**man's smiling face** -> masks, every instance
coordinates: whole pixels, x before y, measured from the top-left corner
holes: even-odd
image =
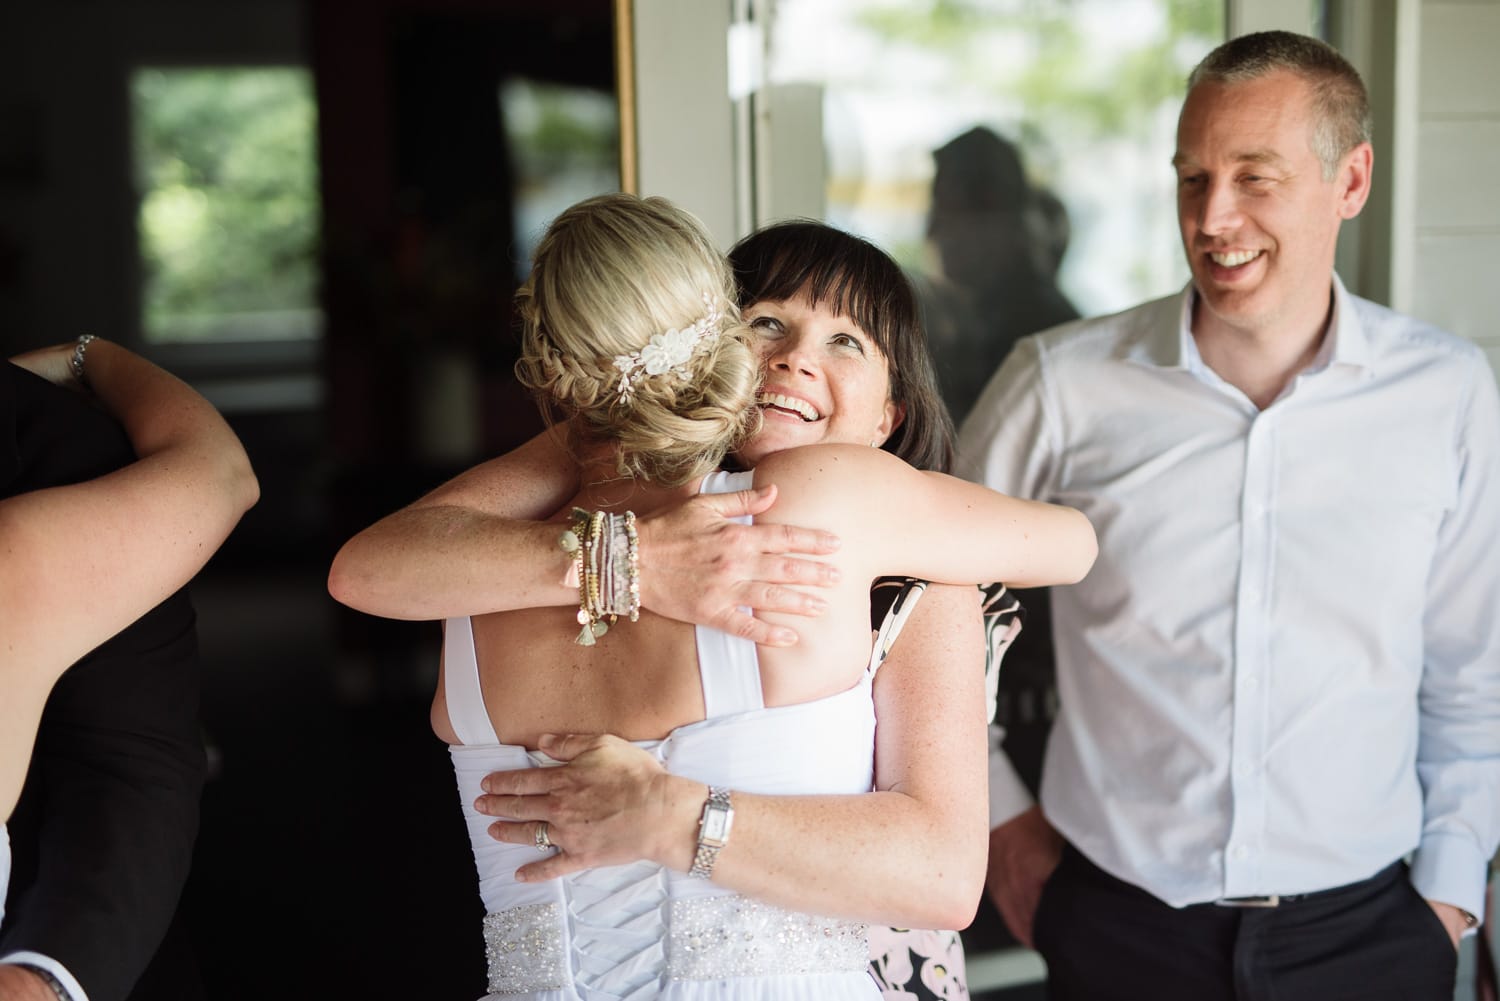
[[[1341,221],[1358,213],[1368,191],[1369,152],[1367,143],[1344,155],[1329,179],[1313,147],[1314,115],[1311,84],[1289,71],[1276,71],[1252,80],[1230,84],[1210,80],[1199,83],[1189,94],[1179,120],[1177,150],[1173,160],[1178,180],[1178,214],[1183,244],[1200,299],[1195,331],[1205,324],[1263,333],[1285,328],[1294,337],[1326,317],[1335,248]]]

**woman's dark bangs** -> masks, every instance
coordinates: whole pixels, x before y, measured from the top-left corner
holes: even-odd
[[[849,318],[874,340],[881,353],[889,359],[892,355],[892,341],[888,314],[889,294],[887,282],[878,281],[871,264],[869,249],[860,241],[850,240],[845,246],[828,247],[816,266],[808,269],[806,279],[797,289],[806,291],[813,306],[825,304],[830,311]]]
[[[742,284],[742,306],[761,301],[785,301],[804,293],[814,307],[824,305],[832,312],[849,317],[874,340],[884,357],[892,358],[892,318],[888,315],[894,288],[906,279],[881,251],[860,238],[819,224],[793,223],[772,227],[748,238],[730,255]]]

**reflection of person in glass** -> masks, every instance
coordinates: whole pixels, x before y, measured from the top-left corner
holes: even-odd
[[[928,232],[942,276],[921,284],[924,313],[942,393],[955,422],[963,422],[987,381],[1019,338],[1076,318],[1079,314],[1054,283],[1071,234],[1066,208],[1053,192],[1031,186],[1017,146],[988,129],[976,126],[937,149]],[[998,684],[995,720],[1017,773],[1034,793],[1039,786],[1042,756],[1056,701],[1049,591],[1044,588],[1017,592],[1029,614],[1027,631],[1011,650]]]
[[[944,397],[956,422],[962,422],[989,377],[1018,338],[1078,317],[1078,312],[1055,285],[1055,276],[1067,244],[1068,223],[1065,209],[1055,196],[1031,187],[1016,146],[989,129],[976,126],[937,149],[928,232],[942,277],[924,298],[933,352]]]

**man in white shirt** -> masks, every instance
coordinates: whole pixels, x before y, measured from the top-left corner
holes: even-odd
[[[961,450],[969,475],[999,490],[1078,506],[1095,522],[1101,553],[1089,577],[1052,597],[1061,707],[1048,746],[1039,807],[999,761],[992,771],[991,894],[1013,931],[1047,958],[1052,999],[1452,998],[1456,942],[1481,912],[1486,869],[1500,835],[1500,404],[1485,356],[1471,343],[1347,294],[1332,270],[1339,225],[1362,210],[1373,170],[1365,90],[1354,69],[1322,42],[1279,31],[1236,38],[1211,53],[1190,77],[1174,156],[1182,237],[1193,278],[1185,293],[1106,318],[1075,323],[1023,340],[997,373],[962,430]]]

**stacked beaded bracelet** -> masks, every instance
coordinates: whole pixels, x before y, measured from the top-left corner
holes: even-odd
[[[567,581],[579,589],[579,607],[577,618],[581,628],[576,640],[579,645],[592,646],[621,615],[628,615],[631,621],[638,621],[640,605],[638,538],[633,511],[618,515],[600,511],[590,512],[575,508],[571,514],[570,525],[559,537],[559,547],[572,558]]]
[[[635,513],[627,510],[624,516],[624,524],[627,547],[627,583],[626,606],[630,621],[638,621],[640,606],[640,597],[638,539]]]
[[[84,334],[77,337],[72,354],[69,360],[69,369],[75,380],[82,385],[88,385],[85,376],[85,359],[87,350],[90,343],[97,339],[94,334]]]

